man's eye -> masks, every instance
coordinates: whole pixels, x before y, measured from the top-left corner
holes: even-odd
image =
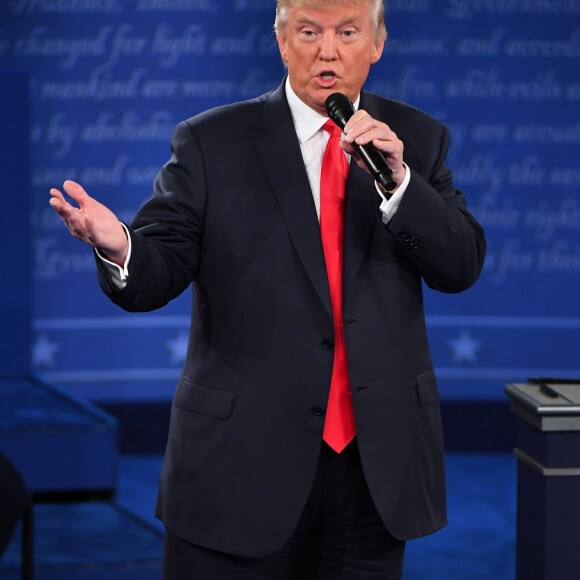
[[[355,31],[353,30],[345,30],[341,33],[346,37],[350,37],[354,35]]]

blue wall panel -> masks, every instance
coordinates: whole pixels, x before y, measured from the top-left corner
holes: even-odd
[[[1,178],[0,183],[0,212],[2,216],[0,223],[0,261],[3,265],[3,271],[0,277],[0,311],[1,315],[0,334],[1,355],[0,360],[0,376],[22,376],[28,374],[30,369],[31,313],[32,306],[31,239],[29,224],[32,209],[30,198],[29,180],[30,170],[29,121],[29,79],[27,74],[21,71],[0,69],[0,108],[1,112],[0,149]]]
[[[33,155],[31,190],[34,259],[32,368],[47,379],[91,399],[161,399],[170,397],[185,354],[189,309],[187,293],[160,312],[133,316],[117,310],[98,291],[91,252],[69,237],[48,205],[48,189],[74,178],[127,221],[150,193],[152,178],[169,153],[168,142],[172,127],[180,120],[212,106],[255,96],[277,85],[284,74],[272,30],[274,0],[93,0],[14,0],[0,5],[0,67],[19,67],[31,72],[32,116],[30,139]],[[580,376],[580,305],[578,298],[580,266],[580,1],[391,0],[388,18],[389,39],[381,62],[374,66],[366,88],[419,106],[447,123],[453,136],[449,159],[457,181],[489,236],[489,253],[482,279],[473,289],[457,297],[426,293],[430,332],[444,399],[502,399],[503,384],[537,375]]]

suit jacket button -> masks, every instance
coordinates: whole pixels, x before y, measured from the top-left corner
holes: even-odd
[[[316,416],[324,416],[326,411],[326,410],[324,407],[316,406],[312,409],[313,414]]]
[[[324,348],[328,350],[330,350],[334,348],[334,340],[330,338],[324,338],[322,342]]]

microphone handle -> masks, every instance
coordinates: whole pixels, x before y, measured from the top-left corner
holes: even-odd
[[[369,143],[368,146],[362,146],[355,144],[355,148],[357,152],[371,172],[377,182],[388,192],[390,192],[395,189],[397,184],[393,177],[392,171],[386,162],[381,152]]]
[[[353,143],[355,149],[375,179],[388,193],[395,189],[397,184],[393,177],[392,172],[381,152],[370,143],[364,145],[360,145]],[[344,107],[328,110],[330,117],[343,131],[345,126],[354,113],[351,102],[346,100],[350,107]]]

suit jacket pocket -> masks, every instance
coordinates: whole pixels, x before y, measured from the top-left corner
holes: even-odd
[[[439,400],[439,394],[437,382],[435,375],[433,371],[429,371],[416,377],[416,381],[419,403],[422,406],[426,406],[436,402]]]
[[[206,415],[224,420],[229,418],[233,412],[234,393],[228,390],[203,384],[196,383],[182,376],[179,382],[174,401],[175,406],[181,409],[191,412]]]

